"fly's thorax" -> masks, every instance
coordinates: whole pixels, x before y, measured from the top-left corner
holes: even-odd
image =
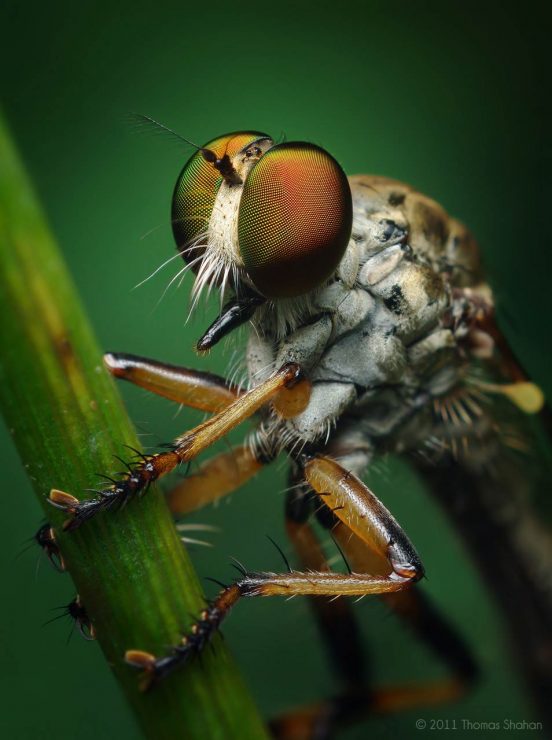
[[[263,431],[264,444],[273,434],[287,447],[334,437],[334,427],[348,414],[354,413],[366,436],[373,438],[391,435],[400,424],[435,394],[445,393],[459,381],[464,361],[454,331],[442,325],[451,304],[453,274],[440,259],[449,249],[446,230],[430,230],[429,236],[440,243],[439,259],[431,259],[415,233],[412,247],[408,222],[400,207],[403,194],[392,181],[386,185],[392,204],[386,209],[380,201],[367,212],[365,199],[359,211],[355,200],[353,237],[334,275],[328,283],[309,295],[302,314],[297,310],[293,325],[283,329],[275,325],[277,311],[259,312],[250,338],[248,361],[251,385],[257,384],[284,361],[300,362],[313,382],[311,402],[301,415],[284,423],[265,420]]]
[[[336,314],[334,318],[334,333],[341,316],[345,326],[352,322],[351,326],[358,323],[358,318],[365,308],[359,305],[359,310],[350,310],[352,303],[358,300],[355,289],[358,279],[361,254],[357,244],[352,237],[334,273],[323,284],[300,296],[269,301],[258,310],[252,321],[255,332],[268,337],[269,341],[286,342],[286,338],[305,325],[311,324],[316,317],[322,314]],[[363,305],[367,296],[360,296],[360,300]]]
[[[409,185],[385,177],[369,175],[356,175],[349,178],[352,192],[354,212],[353,235],[364,255],[368,257],[395,243],[407,243],[417,258],[426,262],[439,271],[448,271],[452,286],[466,287],[478,284],[482,279],[480,255],[478,245],[469,230],[460,222],[453,218],[434,200],[417,191]]]

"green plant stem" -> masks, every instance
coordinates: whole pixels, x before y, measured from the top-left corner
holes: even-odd
[[[181,626],[190,624],[190,614],[203,609],[202,593],[187,555],[179,540],[163,498],[153,488],[139,501],[130,502],[123,511],[105,513],[73,533],[61,533],[62,516],[45,502],[48,492],[55,487],[81,497],[85,488],[95,485],[98,470],[112,475],[119,466],[112,455],[125,455],[124,444],[140,447],[111,378],[103,368],[100,352],[67,271],[0,117],[0,309],[1,325],[0,402],[7,424],[47,518],[54,524],[65,563],[96,629],[98,641],[135,714],[144,734],[150,738],[265,738],[264,727],[225,646],[215,637],[216,655],[207,650],[201,662],[193,661],[144,694],[139,691],[137,676],[122,660],[126,648],[140,648],[160,655],[179,640]]]

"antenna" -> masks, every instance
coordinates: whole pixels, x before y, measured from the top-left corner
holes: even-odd
[[[168,127],[149,116],[138,113],[130,113],[130,120],[139,125],[146,126],[153,130],[157,129],[158,130],[167,133],[176,139],[200,151],[203,149]]]
[[[221,174],[226,182],[232,185],[241,184],[242,180],[237,174],[231,163],[227,153],[220,160],[214,151],[203,147],[200,147],[168,127],[149,116],[137,113],[132,113],[129,118],[137,124],[146,125],[151,128],[168,134],[179,141],[191,146],[201,153],[205,161],[212,164]]]

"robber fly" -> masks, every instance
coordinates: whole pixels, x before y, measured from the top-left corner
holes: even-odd
[[[244,388],[204,371],[183,368],[127,354],[106,354],[105,366],[114,375],[189,407],[209,412],[211,416],[157,454],[142,455],[127,473],[92,499],[82,499],[54,490],[49,501],[68,514],[64,529],[70,531],[145,491],[150,484],[190,461],[247,418],[256,417],[256,427],[243,445],[205,462],[196,473],[187,475],[167,496],[173,514],[180,516],[230,493],[283,452],[289,457],[291,484],[285,508],[287,530],[303,568],[279,573],[243,571],[200,615],[178,645],[158,657],[137,647],[125,653],[128,663],[142,670],[150,687],[201,651],[239,598],[258,596],[327,596],[312,601],[334,665],[343,682],[343,694],[311,711],[290,715],[274,725],[276,734],[307,737],[321,731],[320,726],[359,714],[455,698],[473,681],[478,671],[466,644],[415,585],[424,575],[424,567],[406,532],[361,478],[378,457],[389,452],[410,456],[458,523],[500,601],[517,604],[511,625],[525,673],[534,691],[544,698],[550,694],[550,587],[535,555],[541,536],[525,536],[501,514],[516,497],[517,477],[503,469],[504,448],[514,446],[515,436],[487,400],[500,397],[514,413],[539,411],[544,402],[540,390],[527,379],[495,324],[492,292],[482,276],[478,247],[468,230],[435,202],[406,184],[384,177],[360,175],[348,178],[336,160],[325,150],[308,142],[275,143],[270,136],[253,130],[221,135],[196,150],[179,174],[172,200],[172,230],[186,268],[194,273],[193,308],[204,291],[219,290],[225,303],[220,314],[199,340],[196,349],[203,354],[240,325],[251,325],[246,352],[248,383]],[[380,595],[442,659],[451,673],[448,681],[400,690],[367,689],[350,601],[335,597]],[[325,559],[312,524],[312,512],[331,533],[349,565],[349,573],[333,573]]]

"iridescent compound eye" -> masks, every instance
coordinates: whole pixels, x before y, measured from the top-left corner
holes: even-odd
[[[200,149],[190,158],[180,173],[173,193],[171,214],[173,233],[178,249],[188,263],[203,254],[206,244],[206,239],[202,238],[206,233],[218,191],[223,180],[222,175],[204,155]],[[266,135],[259,132],[237,132],[220,136],[207,143],[202,149],[211,152],[221,161],[226,154],[230,159],[243,149],[259,139],[269,139]],[[194,267],[199,267],[197,262]]]
[[[240,252],[246,269],[255,286],[267,297],[291,297],[303,294],[322,284],[336,269],[347,247],[352,227],[352,197],[347,177],[338,163],[324,150],[312,144],[297,142],[274,146],[261,157],[247,177],[240,203],[238,221],[238,238]]]

